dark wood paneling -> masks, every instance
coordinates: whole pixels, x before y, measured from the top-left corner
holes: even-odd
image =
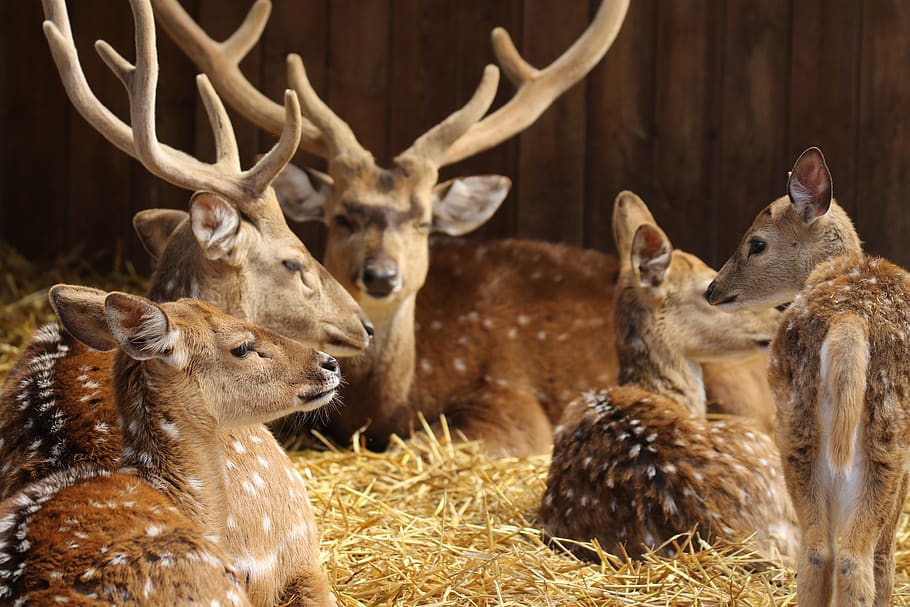
[[[661,1],[658,9],[657,30],[653,158],[653,191],[647,202],[658,222],[666,227],[674,246],[694,253],[708,259],[712,253],[708,230],[715,210],[714,172],[715,158],[720,125],[718,121],[722,85],[720,45],[722,40],[723,13],[721,1],[708,2],[703,11],[692,11],[690,0]]]
[[[350,125],[359,141],[381,163],[387,163],[389,155],[389,110],[390,0],[333,0],[329,6],[328,103],[333,110]]]
[[[856,147],[858,135],[862,13],[862,2],[831,2],[827,0],[795,0],[793,5],[792,28],[792,53],[790,83],[790,129],[787,150],[789,159],[792,163],[805,148],[816,145],[822,149],[833,174],[836,198],[852,216],[855,211],[857,187],[856,178]],[[785,176],[780,177],[781,184],[785,184]]]
[[[910,264],[902,239],[910,226],[904,200],[910,184],[910,56],[910,8],[898,0],[832,3],[821,0],[703,0],[695,11],[688,0],[633,0],[621,34],[603,62],[523,135],[442,171],[441,177],[498,172],[513,179],[513,191],[497,214],[471,237],[526,235],[611,250],[611,205],[618,190],[631,188],[647,200],[676,245],[716,263],[723,261],[759,208],[783,192],[787,169],[804,146],[820,145],[830,162],[838,198],[853,215],[869,250]],[[243,67],[250,80],[276,101],[286,85],[284,56],[292,50],[302,54],[314,86],[382,164],[411,144],[413,139],[462,105],[474,91],[485,63],[493,61],[488,32],[498,24],[506,27],[532,64],[547,64],[585,28],[600,0],[275,0],[272,16],[261,41]],[[82,121],[66,99],[40,30],[39,2],[0,5],[0,123],[0,236],[33,257],[49,258],[84,240],[89,258],[100,250],[117,251],[147,267],[128,220],[139,208],[186,206],[189,194],[158,179],[116,150]],[[162,141],[208,161],[212,156],[212,137],[192,80],[196,70],[163,34],[159,44],[158,134]],[[77,41],[91,84],[119,115],[126,116],[125,93],[90,50],[93,39],[106,38],[132,58],[131,24],[125,5],[97,0],[70,1]],[[234,32],[250,5],[250,0],[181,0],[216,40]],[[275,141],[232,112],[246,166]],[[294,226],[317,253],[321,248],[322,228]],[[493,108],[510,98],[514,89],[503,81]],[[300,162],[322,168],[323,160],[298,153]]]
[[[793,161],[786,159],[786,139],[788,115],[789,4],[781,1],[751,0],[739,0],[726,3],[723,56],[724,66],[721,106],[721,133],[719,155],[717,163],[716,212],[712,232],[713,250],[705,259],[716,266],[730,255],[740,236],[760,209],[774,197],[782,194],[786,176],[786,166]]]
[[[7,174],[0,204],[6,207],[2,238],[12,241],[22,253],[29,257],[47,258],[63,250],[65,239],[64,219],[68,188],[69,155],[67,122],[71,107],[60,83],[41,28],[43,17],[40,2],[25,2],[8,11],[3,25],[7,51],[1,60],[6,64],[7,89],[10,93],[3,118],[8,124],[8,135],[0,144],[6,148],[5,161]]]
[[[454,97],[439,110],[439,120],[457,109],[473,94],[481,78],[484,66],[495,62],[490,41],[490,32],[497,26],[504,27],[515,39],[522,39],[522,0],[500,0],[496,2],[485,0],[465,0],[457,4],[461,10],[455,27],[458,34],[455,47],[449,51],[456,59],[456,85]],[[469,236],[476,239],[485,239],[515,234],[516,219],[520,197],[517,179],[518,139],[514,137],[500,145],[443,170],[441,179],[480,174],[502,174],[514,180],[511,192],[490,220]],[[515,88],[502,76],[499,89],[490,111],[494,111],[512,97]]]
[[[861,103],[861,117],[857,169],[857,198],[855,218],[860,234],[870,252],[884,255],[905,266],[910,265],[910,251],[905,244],[910,233],[910,213],[907,208],[910,185],[910,111],[910,45],[906,39],[910,28],[910,4],[899,0],[865,2],[863,20]],[[839,179],[835,173],[834,184]]]
[[[523,185],[522,202],[518,210],[517,232],[520,236],[562,242],[577,243],[581,239],[584,207],[585,85],[583,81],[566,92],[530,127],[521,136],[519,142],[519,163],[517,177]],[[547,0],[525,0],[524,29],[520,44],[525,58],[533,65],[543,68],[569,48],[589,23],[588,8],[585,2],[554,3]]]
[[[270,98],[280,102],[283,98],[283,91],[288,88],[286,56],[293,52],[302,56],[308,77],[317,94],[325,100],[327,91],[327,52],[328,30],[327,25],[329,0],[314,0],[306,2],[298,2],[294,0],[283,0],[273,3],[272,13],[262,41],[262,90]],[[293,229],[314,254],[320,255],[324,247],[325,228],[318,222],[297,223],[289,221]],[[296,164],[324,170],[324,162],[318,157],[299,151],[294,160]],[[278,140],[265,132],[260,141],[260,152],[265,152]]]
[[[613,202],[618,192],[626,189],[635,191],[646,200],[652,195],[651,157],[653,138],[653,126],[654,64],[656,0],[636,0],[631,4],[620,34],[605,58],[588,76],[588,91],[586,169],[587,188],[583,245],[613,252],[611,223]]]
[[[68,251],[81,243],[87,243],[93,249],[103,252],[105,261],[122,251],[125,242],[129,237],[130,204],[110,193],[129,191],[131,172],[131,159],[112,145],[89,124],[73,111],[73,119],[69,121],[66,143],[69,165],[68,191],[63,219],[65,230],[65,246]],[[131,12],[127,4],[111,4],[102,0],[90,0],[69,7],[73,31],[88,34],[77,38],[77,48],[86,77],[96,95],[103,104],[128,124],[130,122],[128,97],[124,86],[100,59],[93,47],[94,39],[103,38],[125,57],[135,57]]]

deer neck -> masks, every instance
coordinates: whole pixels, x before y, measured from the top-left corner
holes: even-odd
[[[624,310],[622,305],[616,305],[616,341],[619,364],[619,384],[624,385],[635,385],[647,390],[670,398],[683,405],[695,416],[704,417],[706,413],[706,399],[701,367],[684,358],[657,329],[653,313],[641,310]]]
[[[395,306],[377,310],[365,304],[364,308],[374,325],[375,332],[370,346],[365,353],[346,362],[345,373],[350,389],[362,392],[374,407],[377,397],[384,403],[392,407],[406,403],[413,384],[416,358],[415,329],[416,294],[405,298]]]
[[[181,512],[209,532],[221,536],[224,532],[227,510],[224,498],[223,450],[218,440],[218,424],[208,407],[196,382],[185,374],[167,367],[159,361],[137,361],[118,353],[114,371],[116,396],[124,442],[121,465],[136,470],[137,474],[171,499]]]

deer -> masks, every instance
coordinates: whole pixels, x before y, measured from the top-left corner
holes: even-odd
[[[210,165],[161,143],[155,137],[155,87],[158,73],[153,16],[147,1],[132,1],[137,41],[137,64],[134,69],[102,41],[97,46],[101,55],[128,84],[132,127],[121,122],[96,99],[81,69],[64,1],[44,0],[45,32],[68,94],[83,117],[120,150],[141,162],[152,174],[194,193],[188,211],[154,209],[142,211],[133,220],[140,238],[157,262],[148,296],[159,302],[191,297],[207,300],[230,314],[273,329],[334,356],[351,356],[367,347],[372,327],[355,301],[313,257],[288,226],[270,183],[295,150],[301,129],[295,93],[286,93],[287,125],[275,147],[247,171],[242,171],[233,129],[223,105],[204,75],[196,81],[212,122],[218,160]],[[35,353],[27,348],[0,395],[0,500],[32,482],[87,461],[113,470],[123,450],[116,410],[103,386],[109,385],[114,356],[68,340],[46,354],[37,368],[33,361],[46,337],[38,333]],[[331,603],[329,583],[319,563],[318,530],[301,476],[265,426],[220,429],[220,444],[229,473],[225,488],[229,509],[224,543],[251,599],[255,605]]]
[[[888,605],[893,590],[896,528],[908,489],[907,437],[910,433],[910,284],[910,274],[886,260],[864,254],[857,232],[846,212],[833,197],[833,179],[821,150],[810,147],[799,156],[788,178],[787,195],[774,200],[760,212],[705,294],[708,302],[728,310],[788,305],[772,345],[769,376],[778,409],[777,437],[788,488],[795,506],[802,535],[797,566],[797,598],[800,605]]]
[[[585,560],[596,560],[599,554],[581,542],[596,539],[605,552],[637,559],[653,549],[674,557],[673,537],[696,530],[708,542],[747,542],[752,549],[770,558],[788,558],[796,552],[796,518],[787,493],[778,451],[769,436],[749,420],[708,420],[700,362],[748,356],[767,347],[777,327],[780,314],[772,309],[725,314],[705,302],[703,292],[716,273],[697,257],[674,248],[641,198],[622,194],[615,200],[613,217],[614,237],[622,264],[613,307],[619,368],[619,383],[611,388],[590,391],[570,401],[554,431],[552,459],[539,512],[545,537]]]
[[[216,604],[251,605],[236,569],[232,567],[222,539],[227,526],[226,455],[219,443],[219,427],[262,424],[294,411],[313,411],[333,401],[340,379],[339,365],[334,357],[225,314],[206,302],[186,298],[159,305],[143,297],[68,285],[52,286],[48,297],[67,335],[97,351],[116,352],[110,383],[105,386],[121,420],[123,449],[115,469],[85,461],[29,484],[0,504],[0,599],[18,604],[87,603],[91,601],[138,605]],[[28,362],[39,367],[67,341],[60,332],[48,329],[40,343],[43,352]]]
[[[488,65],[475,92],[466,104],[419,137],[386,168],[379,166],[370,152],[360,144],[350,126],[320,99],[309,81],[300,55],[288,55],[289,82],[300,98],[305,121],[299,148],[327,160],[327,173],[288,165],[274,184],[286,215],[296,221],[321,221],[327,228],[324,264],[349,291],[376,325],[373,343],[363,354],[342,361],[346,383],[342,390],[345,406],[320,429],[344,444],[358,431],[369,449],[384,450],[392,433],[408,435],[419,412],[432,421],[444,415],[457,435],[482,440],[491,454],[521,455],[549,450],[553,426],[569,398],[561,397],[614,382],[616,375],[615,358],[591,365],[612,343],[612,317],[602,309],[611,302],[617,262],[610,257],[568,246],[514,239],[482,245],[452,239],[478,228],[496,211],[512,186],[507,176],[475,175],[439,182],[440,169],[498,144],[528,128],[551,103],[593,69],[614,42],[624,19],[629,0],[604,0],[585,32],[565,53],[541,70],[523,59],[506,31],[498,27],[492,35],[494,53],[517,91],[507,103],[485,118],[498,86],[499,68]],[[155,18],[230,104],[252,122],[273,133],[283,127],[280,107],[256,89],[241,72],[239,63],[261,36],[269,17],[270,1],[257,0],[236,32],[221,43],[212,39],[176,0],[153,0]],[[726,391],[740,396],[749,372],[731,368],[716,381],[739,387]],[[757,400],[772,409],[770,391],[761,372]],[[292,423],[286,433],[296,432],[300,425]]]

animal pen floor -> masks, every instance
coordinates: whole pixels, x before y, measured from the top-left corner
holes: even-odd
[[[671,559],[652,556],[639,563],[609,556],[603,564],[585,564],[542,545],[536,511],[543,491],[549,457],[490,460],[475,443],[454,444],[420,434],[411,440],[395,440],[389,451],[380,454],[354,449],[304,450],[291,455],[308,482],[311,500],[322,531],[322,555],[340,606],[403,605],[447,606],[484,605],[795,605],[795,578],[792,571],[761,560],[736,546],[711,547],[697,539],[679,538],[679,556]],[[68,281],[142,293],[145,281],[125,271],[96,275],[73,256],[42,267],[28,262],[0,243],[0,381],[16,360],[19,347],[37,327],[53,317],[46,300],[46,288],[57,282]],[[910,605],[910,521],[906,507],[898,532],[897,573],[893,605]]]

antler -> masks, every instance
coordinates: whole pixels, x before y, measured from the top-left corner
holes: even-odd
[[[243,74],[238,65],[261,37],[271,10],[271,2],[267,0],[256,0],[240,26],[228,39],[218,42],[209,37],[184,9],[178,0],[152,0],[156,18],[168,34],[196,65],[201,70],[211,78],[216,88],[232,107],[253,123],[275,134],[281,133],[285,123],[283,108],[260,92]],[[322,157],[328,157],[328,147],[319,128],[304,118],[301,128],[300,148]]]
[[[197,76],[197,84],[211,124],[216,144],[216,163],[208,164],[159,142],[156,137],[155,118],[155,103],[158,69],[153,14],[148,0],[130,0],[135,25],[136,65],[131,64],[104,41],[98,41],[95,46],[99,55],[125,86],[129,95],[131,127],[125,124],[104,106],[93,93],[83,73],[73,38],[64,0],[42,0],[46,18],[43,28],[67,94],[82,116],[98,131],[121,150],[140,161],[150,172],[179,187],[194,190],[210,190],[220,193],[239,205],[250,207],[268,187],[273,179],[290,160],[298,145],[301,129],[299,105],[294,91],[285,91],[285,120],[280,139],[273,149],[248,171],[241,171],[239,152],[232,127],[225,109],[205,75]]]
[[[474,125],[445,151],[439,166],[451,164],[490,148],[526,129],[564,92],[582,78],[599,62],[610,47],[618,34],[629,5],[629,0],[604,0],[588,28],[564,54],[542,70],[536,69],[521,57],[508,33],[501,27],[492,31],[492,43],[496,57],[506,75],[518,89],[514,96],[498,110]]]
[[[498,81],[498,70],[488,65],[481,83],[470,101],[420,138],[398,158],[420,158],[439,167],[453,163],[492,147],[526,129],[564,92],[587,74],[600,60],[615,40],[629,6],[629,0],[604,0],[591,24],[566,52],[544,69],[539,70],[524,61],[505,29],[497,28],[491,33],[494,51],[507,76],[519,88],[512,99],[497,111],[481,120],[492,101]],[[236,32],[223,42],[213,41],[192,19],[180,5],[179,0],[152,0],[158,20],[182,49],[212,80],[229,103],[255,124],[276,133],[282,126],[278,105],[260,93],[239,70],[239,63],[261,36],[271,9],[270,0],[257,0]],[[306,77],[302,62],[297,55],[288,57],[289,81],[300,97],[305,112],[312,122],[304,122],[301,148],[329,159],[339,156],[368,154],[357,141],[349,126],[319,99]]]

